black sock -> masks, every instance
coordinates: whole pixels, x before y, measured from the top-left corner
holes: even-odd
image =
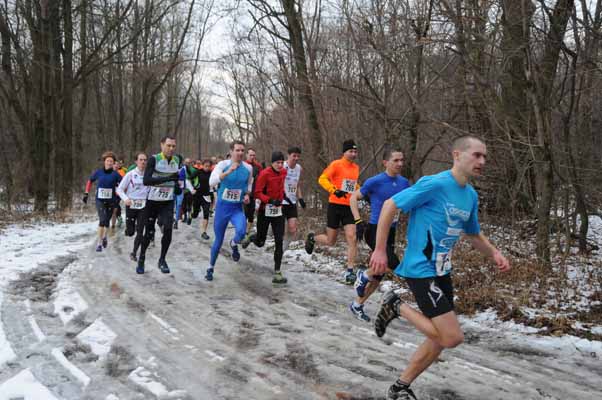
[[[409,384],[405,382],[400,379],[396,379],[398,380],[389,388],[393,391],[396,392],[398,392],[404,389],[408,389],[410,385],[411,384]]]

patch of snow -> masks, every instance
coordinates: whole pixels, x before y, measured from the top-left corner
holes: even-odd
[[[169,391],[162,383],[155,381],[151,378],[152,373],[143,367],[139,367],[132,371],[128,377],[128,378],[137,385],[145,389],[160,399],[174,399],[180,397],[185,397],[189,394],[183,390],[179,390]]]
[[[474,317],[459,316],[459,320],[462,325],[478,329],[482,329],[501,330],[505,332],[511,331],[514,332],[531,334],[539,332],[540,329],[523,325],[524,324],[518,324],[513,321],[502,321],[498,319],[496,311],[490,309],[486,311],[477,313]]]
[[[18,374],[0,385],[0,400],[11,400],[15,399],[32,400],[59,400],[50,391],[50,390],[39,382],[34,376],[29,369],[27,369],[22,371]]]
[[[88,309],[88,305],[85,301],[69,281],[65,279],[61,279],[58,284],[56,296],[54,303],[54,310],[59,316],[64,325],[66,324],[79,314]]]
[[[417,347],[418,346],[412,343],[409,343],[393,342],[393,345],[400,348],[405,349],[416,349]]]
[[[0,292],[0,366],[15,359],[16,355],[7,339],[3,328],[1,311],[2,309],[3,295],[1,290]]]
[[[66,369],[79,381],[82,383],[85,388],[89,384],[91,380],[83,371],[73,364],[65,357],[61,348],[54,348],[51,352],[55,359]]]
[[[225,358],[209,350],[206,350],[205,352],[210,358],[210,362],[214,362],[218,361],[220,362],[225,360]]]
[[[102,320],[101,317],[95,320],[93,324],[80,333],[77,337],[80,342],[90,345],[92,352],[100,357],[102,360],[110,351],[111,346],[117,336]]]
[[[178,330],[162,319],[151,312],[148,312],[148,315],[158,323],[163,329],[167,333],[171,334],[172,338],[175,340],[180,340],[180,338],[176,335],[180,332]]]
[[[590,331],[594,334],[598,335],[602,335],[602,326],[595,326],[597,327],[592,327]]]
[[[105,400],[119,400],[119,396],[118,398],[117,396],[113,394],[109,394],[106,398]]]
[[[44,341],[46,338],[45,334],[43,333],[34,317],[32,312],[31,303],[29,299],[28,299],[24,301],[24,303],[28,314],[28,320],[37,339],[39,343],[40,342]]]
[[[35,268],[38,264],[47,262],[57,257],[66,255],[70,252],[79,250],[89,245],[90,240],[87,234],[95,231],[96,223],[92,222],[71,224],[42,224],[34,227],[24,228],[16,226],[9,226],[1,233],[0,252],[3,256],[3,262],[0,268],[0,289],[10,282],[18,277],[19,273],[25,272]],[[64,243],[70,243],[67,248]]]

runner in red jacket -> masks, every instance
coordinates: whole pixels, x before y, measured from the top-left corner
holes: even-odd
[[[283,241],[285,229],[285,220],[282,210],[282,202],[284,199],[284,183],[286,176],[286,171],[283,167],[284,163],[284,153],[277,151],[272,153],[271,166],[270,166],[261,171],[256,182],[254,195],[256,199],[261,201],[257,216],[257,233],[252,235],[241,244],[244,249],[252,242],[258,247],[262,247],[265,243],[269,226],[271,225],[275,243],[274,257],[275,267],[274,275],[272,283],[283,284],[288,281],[282,274],[280,270],[283,253]]]

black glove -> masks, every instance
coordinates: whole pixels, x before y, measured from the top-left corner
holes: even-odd
[[[365,222],[360,218],[360,219],[355,220],[356,230],[356,240],[359,242],[363,240],[364,240],[364,236],[367,226]]]
[[[84,193],[84,195],[82,199],[83,203],[86,204],[87,204],[88,200],[88,195],[89,197],[88,193]]]
[[[338,198],[344,198],[347,194],[347,193],[341,190],[335,190],[335,192],[333,194]]]
[[[283,201],[275,199],[270,199],[268,203],[272,205],[277,207],[281,205]]]
[[[300,198],[299,197],[298,202],[301,207],[301,208],[306,209],[306,204],[303,198]]]

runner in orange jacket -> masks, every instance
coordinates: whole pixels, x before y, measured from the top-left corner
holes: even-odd
[[[344,274],[345,283],[350,285],[355,283],[354,266],[357,249],[355,221],[349,205],[351,194],[358,188],[359,166],[354,162],[358,153],[357,146],[353,140],[346,140],[343,144],[343,158],[334,161],[323,171],[318,181],[321,186],[330,193],[327,215],[327,228],[325,234],[316,235],[312,232],[307,235],[305,247],[308,254],[312,254],[316,242],[321,245],[328,246],[335,246],[339,227],[343,226],[348,247],[347,252],[347,268]]]

